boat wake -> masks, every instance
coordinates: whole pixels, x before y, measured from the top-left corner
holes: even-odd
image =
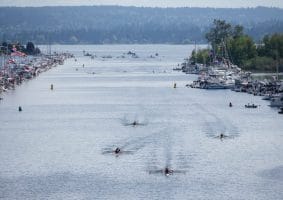
[[[241,134],[240,133],[237,127],[225,116],[218,117],[217,115],[202,106],[198,104],[197,107],[198,105],[199,114],[203,116],[203,125],[204,131],[207,136],[208,137],[213,138],[228,139],[232,139],[239,136]]]
[[[167,176],[177,174],[185,174],[187,171],[189,167],[188,162],[189,156],[185,155],[184,150],[182,147],[178,146],[174,146],[175,148],[173,148],[173,147],[174,141],[172,135],[168,133],[170,132],[166,132],[162,134],[162,138],[159,139],[159,141],[155,142],[153,146],[152,145],[151,155],[149,158],[147,167],[146,171],[150,174],[159,174]],[[180,151],[173,151],[177,149],[176,148],[182,148],[178,150]],[[177,152],[179,153],[174,153]]]
[[[145,126],[149,123],[148,122],[145,118],[141,117],[140,117],[137,115],[135,115],[134,119],[133,117],[129,117],[125,115],[123,119],[121,119],[121,123],[125,126],[131,126],[135,127],[140,126]]]

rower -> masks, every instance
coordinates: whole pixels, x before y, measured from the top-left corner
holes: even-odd
[[[18,108],[19,113],[20,112],[22,111],[22,107],[20,105]]]
[[[174,88],[176,88],[176,83],[174,83]]]
[[[53,90],[53,84],[51,84],[50,89]]]
[[[165,170],[165,174],[169,174],[170,172],[170,171],[166,166]]]
[[[230,107],[232,107],[232,103],[230,101],[229,106]]]
[[[222,132],[220,135],[220,139],[223,139],[224,138],[224,134]]]
[[[136,126],[138,124],[135,120],[133,123],[133,126]]]
[[[117,147],[114,152],[117,154],[121,151],[121,149]]]

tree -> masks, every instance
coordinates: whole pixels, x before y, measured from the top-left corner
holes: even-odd
[[[193,50],[189,59],[191,63],[194,63],[195,65],[197,56],[196,54],[198,53],[194,50]]]
[[[208,48],[204,49],[198,49],[196,53],[194,49],[192,52],[192,54],[189,60],[190,60],[190,62],[195,64],[196,63],[209,64],[210,60],[210,49],[206,49]]]
[[[28,42],[26,46],[26,50],[27,54],[31,55],[34,54],[35,48],[34,44],[32,42]]]
[[[213,23],[213,27],[210,30],[205,36],[208,41],[209,42],[210,42],[214,51],[216,50],[218,46],[223,44],[224,41],[225,43],[227,39],[231,36],[233,31],[232,28],[231,24],[225,22],[227,21],[223,20],[218,20],[214,19]]]
[[[39,48],[37,47],[36,46],[34,53],[36,55],[40,54],[41,52]]]
[[[279,58],[283,58],[283,34],[277,34],[277,33],[270,36],[266,35],[263,39],[261,46],[260,44],[257,50],[258,52],[259,56],[265,56],[272,57],[274,60]]]
[[[233,59],[234,64],[236,64],[242,67],[245,62],[246,61],[253,58],[257,56],[257,53],[255,44],[252,39],[252,38],[246,35],[242,35],[244,36],[238,36],[237,38],[233,39],[230,40],[228,45],[230,54]]]
[[[273,58],[274,59],[282,58],[283,56],[283,34],[275,34],[271,36],[270,41],[270,50],[269,50],[271,55]]]
[[[244,27],[243,26],[237,25],[236,25],[233,30],[232,36],[234,37],[232,38],[237,38],[242,36],[245,34],[243,33]]]
[[[7,47],[8,45],[8,43],[6,42],[2,42],[2,46]]]
[[[244,70],[256,71],[265,72],[275,72],[276,70],[276,62],[270,57],[262,56],[264,57],[255,57],[251,59],[245,61],[243,67]]]

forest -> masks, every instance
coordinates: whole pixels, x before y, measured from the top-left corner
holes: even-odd
[[[17,41],[24,43],[31,41],[37,44],[46,44],[50,43],[65,44],[118,44],[125,43],[129,44],[136,43],[158,43],[181,44],[206,43],[205,35],[210,29],[214,19],[224,19],[233,25],[239,24],[244,27],[244,33],[249,35],[256,41],[261,41],[265,35],[283,32],[283,10],[278,8],[268,8],[264,7],[250,8],[154,8],[131,7],[109,6],[89,6],[63,7],[0,7],[0,40],[4,41],[13,42]]]

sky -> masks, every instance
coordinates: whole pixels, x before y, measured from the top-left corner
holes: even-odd
[[[41,6],[68,6],[91,5],[117,5],[126,6],[161,7],[217,7],[224,8],[231,7],[229,8],[248,7],[255,7],[259,6],[274,7],[278,7],[283,8],[283,0],[0,0],[0,6],[36,6],[34,7]]]

